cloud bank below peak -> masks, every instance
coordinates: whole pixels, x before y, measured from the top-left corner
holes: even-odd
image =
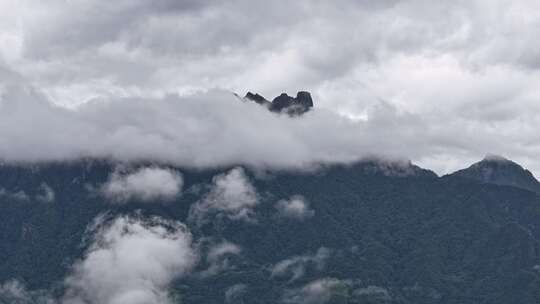
[[[272,113],[253,103],[243,102],[231,92],[217,89],[185,95],[173,94],[158,98],[120,98],[98,99],[70,109],[55,105],[40,91],[28,85],[12,84],[3,87],[0,94],[0,160],[25,162],[74,159],[82,157],[110,158],[123,161],[151,160],[187,167],[204,167],[227,166],[239,164],[260,167],[283,168],[301,168],[322,163],[348,163],[367,157],[378,156],[382,158],[411,159],[443,172],[448,170],[448,165],[463,166],[462,159],[473,159],[487,151],[504,151],[506,155],[530,156],[532,146],[506,144],[524,137],[523,133],[516,139],[514,132],[501,126],[485,129],[473,124],[460,125],[460,120],[442,120],[400,110],[391,104],[382,102],[370,108],[364,119],[352,119],[324,109],[315,109],[298,118]]]
[[[229,91],[216,90],[185,96],[172,95],[156,99],[131,98],[93,101],[71,110],[54,105],[40,92],[26,86],[11,86],[1,95],[0,114],[0,158],[9,161],[32,161],[66,159],[81,157],[110,157],[121,160],[156,160],[180,165],[201,167],[240,164],[259,166],[298,167],[319,162],[348,162],[377,152],[377,147],[370,148],[369,124],[355,122],[328,111],[317,111],[298,119],[292,119],[288,116],[269,113],[260,106],[242,102]]]

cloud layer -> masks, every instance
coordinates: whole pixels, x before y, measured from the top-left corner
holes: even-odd
[[[429,1],[364,1],[340,0],[336,2],[288,1],[161,1],[157,4],[140,1],[49,1],[46,5],[38,1],[5,0],[0,5],[0,77],[1,159],[61,158],[88,155],[132,157],[152,157],[197,165],[242,161],[290,166],[302,160],[347,160],[367,153],[400,154],[444,174],[488,153],[500,154],[524,164],[539,174],[540,162],[536,160],[540,142],[536,126],[540,121],[538,99],[540,57],[537,53],[540,6],[536,1],[482,0],[449,2]],[[301,123],[265,118],[252,109],[237,109],[211,93],[186,97],[190,94],[215,88],[243,93],[248,90],[257,91],[270,98],[284,91],[294,93],[302,88],[312,91],[317,107],[361,121],[354,123],[321,110]],[[44,100],[71,107],[96,99],[102,101],[74,112],[49,106]],[[244,148],[242,138],[254,143]],[[192,106],[202,99],[204,106]],[[239,119],[238,114],[247,112],[246,117]],[[225,118],[214,113],[223,110]],[[185,97],[170,97],[178,93]]]
[[[373,108],[367,120],[355,120],[321,109],[308,113],[299,119],[273,114],[255,104],[241,102],[230,92],[217,90],[186,96],[171,96],[154,99],[131,98],[90,102],[74,110],[54,106],[41,94],[29,86],[6,86],[0,105],[0,157],[6,161],[32,161],[72,159],[82,157],[110,157],[120,160],[155,160],[190,167],[206,167],[236,164],[280,168],[298,168],[320,163],[350,162],[372,155],[394,158],[410,158],[424,164],[432,165],[440,172],[445,172],[440,163],[451,168],[462,166],[456,159],[467,158],[481,151],[509,151],[505,154],[533,156],[534,141],[525,147],[507,144],[516,138],[525,138],[523,133],[518,137],[512,132],[500,135],[495,128],[483,133],[482,129],[461,127],[459,137],[452,133],[452,128],[459,129],[453,121],[433,122],[419,115],[399,111],[389,103]]]

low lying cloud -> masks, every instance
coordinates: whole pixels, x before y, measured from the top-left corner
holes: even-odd
[[[36,199],[43,202],[51,202],[55,200],[56,195],[54,191],[50,186],[45,183],[42,183],[39,189],[40,191],[41,192],[36,195]]]
[[[311,209],[308,203],[303,196],[297,195],[292,197],[288,200],[281,200],[276,203],[275,207],[278,211],[281,216],[295,219],[302,220],[306,219],[315,215],[315,211]]]
[[[316,109],[297,119],[271,113],[256,104],[242,102],[229,91],[213,90],[181,96],[175,94],[152,98],[115,98],[94,100],[74,109],[68,109],[52,105],[45,95],[29,86],[17,84],[4,86],[0,93],[0,159],[7,161],[35,161],[76,159],[82,157],[102,157],[125,161],[151,160],[186,167],[204,167],[227,166],[239,164],[260,167],[283,168],[302,168],[321,163],[348,163],[376,155],[381,158],[406,158],[419,161],[423,164],[442,164],[457,167],[461,164],[451,159],[470,159],[474,155],[503,152],[507,155],[532,155],[529,146],[505,144],[516,140],[512,133],[478,128],[477,122],[468,123],[460,120],[445,120],[417,114],[384,102],[369,108],[364,119],[351,118],[323,109]],[[451,132],[463,123],[466,125],[458,136]],[[532,129],[526,129],[528,136],[533,139]]]
[[[225,294],[225,303],[230,304],[244,303],[245,302],[242,298],[246,292],[248,288],[249,287],[245,284],[236,284],[226,289]]]
[[[179,222],[164,220],[156,217],[144,220],[137,217],[122,216],[109,221],[104,214],[97,217],[87,232],[94,233],[92,241],[83,258],[74,264],[72,271],[64,280],[65,294],[60,298],[54,298],[50,292],[42,290],[27,290],[23,284],[16,280],[7,281],[0,285],[0,302],[28,304],[122,304],[126,303],[139,304],[176,304],[176,294],[171,294],[168,289],[173,280],[189,275],[198,262],[199,258],[191,235],[186,226]],[[217,249],[213,256],[220,256],[230,249]]]
[[[271,269],[271,277],[276,278],[288,278],[290,282],[294,281],[304,276],[308,267],[312,267],[318,270],[322,270],[324,268],[326,261],[330,256],[331,252],[328,248],[322,247],[321,246],[315,254],[298,256],[292,257],[281,261],[274,265]]]
[[[292,119],[288,116],[271,113],[256,104],[242,102],[230,92],[217,90],[185,96],[172,95],[161,98],[125,98],[89,102],[75,109],[67,109],[52,105],[46,96],[30,87],[17,85],[7,87],[0,94],[0,158],[9,161],[32,161],[73,159],[81,157],[106,157],[126,161],[146,160],[159,161],[187,167],[206,167],[242,164],[257,166],[288,167],[301,167],[320,162],[334,162],[351,161],[369,154],[369,146],[358,139],[368,130],[362,130],[362,125],[327,111],[314,111],[299,119]]]
[[[349,282],[334,278],[323,278],[311,282],[300,288],[286,291],[283,300],[285,303],[298,304],[322,304],[327,303],[331,300],[332,296],[347,288],[348,283]]]
[[[9,200],[22,201],[27,201],[34,200],[42,202],[46,202],[46,203],[54,201],[55,197],[55,193],[53,189],[48,185],[46,183],[42,183],[38,188],[36,193],[33,195],[26,192],[22,190],[15,191],[11,191],[0,187],[0,198],[4,198]]]
[[[178,222],[165,221],[157,218],[145,221],[129,217],[120,217],[104,227],[100,227],[95,236],[94,241],[83,258],[73,266],[73,272],[65,281],[67,291],[61,303],[66,304],[77,304],[82,303],[91,304],[114,303],[166,304],[173,303],[171,294],[167,290],[168,286],[173,280],[189,273],[198,260],[197,254],[193,247],[191,235],[185,226]]]
[[[19,298],[27,298],[26,293],[27,293],[24,287],[20,282],[14,280],[3,283],[0,287],[0,298],[2,299],[6,299],[10,297]]]
[[[254,215],[253,208],[259,203],[258,196],[254,187],[250,182],[243,168],[237,167],[224,174],[221,174],[214,177],[209,193],[204,196],[204,198],[193,205],[190,210],[190,221],[194,221],[200,224],[204,223],[207,217],[212,214],[218,214],[227,217],[232,220],[239,220],[254,221]]]
[[[216,261],[226,254],[238,254],[241,252],[241,248],[237,245],[229,242],[225,241],[212,247],[209,251],[207,258],[210,261]]]
[[[31,198],[30,197],[28,194],[21,190],[19,191],[10,191],[3,188],[0,188],[0,198],[6,198],[12,200],[23,201],[27,201]]]
[[[333,303],[333,299],[338,297],[345,299],[349,302],[354,303],[391,303],[393,298],[389,290],[383,287],[372,285],[364,286],[360,280],[350,279],[339,279],[330,277],[326,277],[312,281],[299,288],[286,290],[283,296],[284,303],[305,304],[316,304]]]
[[[173,170],[154,167],[142,167],[133,172],[123,174],[119,172],[115,172],[110,176],[108,181],[103,185],[101,190],[104,195],[115,202],[125,202],[129,200],[134,199],[146,202],[158,200],[171,200],[181,193],[183,182],[181,174]]]
[[[377,301],[377,303],[387,303],[392,300],[392,298],[389,292],[386,288],[381,287],[372,285],[357,289],[353,292],[353,296],[364,301]]]
[[[199,273],[200,276],[204,278],[205,277],[213,276],[226,270],[230,269],[234,267],[231,263],[229,258],[232,256],[239,255],[242,250],[239,246],[233,243],[226,241],[220,242],[222,243],[215,244],[210,247],[206,256],[206,261],[208,264],[208,268]]]
[[[3,303],[31,304],[55,304],[56,302],[53,298],[48,292],[44,291],[33,291],[27,290],[25,286],[20,282],[16,280],[10,280],[0,285],[0,302]]]

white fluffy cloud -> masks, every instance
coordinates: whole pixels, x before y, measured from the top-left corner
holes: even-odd
[[[297,195],[292,197],[288,200],[281,200],[276,203],[275,206],[281,216],[301,220],[314,216],[315,212],[314,210],[310,209],[309,203],[301,196]]]
[[[224,174],[217,175],[213,179],[213,183],[209,192],[202,200],[192,205],[190,212],[190,220],[200,224],[204,223],[209,215],[216,214],[224,215],[233,220],[239,220],[254,221],[253,208],[259,203],[257,194],[255,188],[250,182],[243,169],[239,167],[237,167]]]
[[[18,87],[7,90],[0,105],[0,156],[6,160],[53,160],[85,156],[96,157],[111,157],[122,160],[136,160],[147,159],[168,162],[184,166],[214,166],[236,164],[281,167],[300,167],[319,162],[343,162],[355,160],[383,149],[388,155],[405,153],[413,148],[401,148],[399,143],[392,142],[372,143],[376,138],[372,131],[377,123],[354,122],[328,111],[314,111],[299,119],[276,115],[255,104],[243,103],[229,92],[215,91],[183,97],[173,96],[155,100],[139,99],[88,103],[76,110],[69,110],[53,106],[43,96],[28,88]],[[413,139],[405,137],[403,141]]]
[[[535,156],[536,146],[533,141],[526,145],[507,145],[514,140],[535,136],[534,128],[522,129],[517,137],[512,129],[500,129],[496,126],[489,129],[476,128],[477,122],[468,127],[466,122],[438,120],[407,112],[401,112],[388,103],[372,108],[368,120],[354,120],[320,109],[307,114],[298,119],[273,114],[254,104],[241,102],[229,92],[219,90],[182,97],[176,96],[154,99],[128,99],[88,103],[74,111],[51,105],[44,96],[27,87],[8,86],[0,104],[0,157],[7,161],[26,161],[71,159],[83,156],[96,157],[110,157],[122,160],[156,160],[183,166],[201,167],[243,164],[283,168],[308,166],[320,162],[348,162],[372,155],[412,159],[445,172],[448,168],[441,168],[438,163],[454,168],[464,164],[455,161],[455,157],[468,160],[487,151],[505,151],[505,155],[521,155],[526,158]],[[460,129],[460,137],[451,131]]]
[[[0,301],[6,301],[10,303],[35,304],[121,304],[127,303],[154,304],[169,304],[176,303],[177,294],[171,294],[168,289],[173,280],[188,275],[198,262],[198,252],[187,227],[180,222],[168,221],[157,217],[143,220],[137,217],[122,216],[109,221],[103,215],[96,218],[86,233],[94,233],[91,244],[82,258],[73,265],[72,272],[64,279],[65,293],[61,298],[55,298],[47,291],[26,289],[24,285],[15,280],[5,282],[0,285]],[[223,246],[216,249],[212,259],[216,259],[227,253],[231,253],[231,248]]]
[[[127,217],[120,217],[104,227],[99,226],[93,243],[83,258],[75,264],[73,272],[65,281],[67,290],[62,303],[67,304],[100,304],[104,303],[115,304],[128,303],[161,304],[172,303],[171,299],[173,295],[169,294],[167,289],[169,284],[175,279],[187,274],[197,262],[197,254],[193,248],[191,235],[185,226],[180,223],[161,220],[156,218],[148,221]]]
[[[540,140],[536,127],[540,121],[538,99],[540,86],[538,44],[540,5],[533,0],[415,1],[365,1],[341,0],[330,2],[294,1],[161,1],[157,4],[139,0],[129,1],[30,1],[4,0],[0,5],[0,159],[30,160],[86,156],[113,156],[121,158],[157,158],[192,166],[247,163],[292,166],[304,161],[345,161],[368,154],[397,154],[443,173],[459,168],[490,153],[501,154],[523,164],[538,174],[540,166],[537,156]],[[256,110],[231,106],[226,97],[209,94],[177,98],[169,94],[185,95],[219,87],[241,93],[252,89],[270,98],[285,90],[292,94],[301,89],[312,90],[317,106],[359,121],[355,123],[323,111],[306,116],[303,122],[289,122],[284,118],[268,118]],[[46,100],[71,107],[96,99],[101,101],[72,112],[37,101]],[[14,84],[30,83],[37,90],[14,88]]]
[[[106,183],[102,187],[103,194],[114,201],[119,202],[125,202],[131,199],[137,199],[142,201],[167,200],[173,199],[181,192],[183,184],[182,176],[177,172],[173,170],[155,167],[144,167],[136,170],[136,171],[123,174],[119,172],[114,172]]]

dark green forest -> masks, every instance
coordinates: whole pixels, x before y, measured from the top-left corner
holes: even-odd
[[[491,183],[474,174],[456,174],[439,177],[432,172],[409,164],[404,168],[391,164],[384,168],[376,161],[366,161],[346,166],[339,165],[325,166],[310,171],[245,170],[257,192],[260,203],[254,209],[255,222],[240,221],[217,216],[202,225],[195,225],[188,220],[190,206],[202,198],[214,176],[229,169],[198,170],[169,167],[182,173],[184,182],[182,195],[169,202],[140,202],[136,200],[121,204],[111,204],[94,190],[106,181],[117,165],[113,162],[96,160],[31,164],[3,164],[0,168],[0,249],[0,282],[19,280],[30,290],[46,290],[58,298],[64,291],[62,282],[75,261],[83,256],[87,248],[87,228],[100,213],[112,218],[118,215],[133,214],[142,217],[157,216],[186,223],[196,239],[208,237],[227,240],[239,245],[242,253],[228,257],[228,268],[210,277],[187,276],[174,280],[171,289],[178,303],[225,303],[227,290],[236,284],[243,291],[226,300],[236,303],[297,303],[286,294],[320,278],[332,278],[340,284],[334,284],[326,303],[495,304],[522,303],[540,303],[540,197],[529,186],[522,189],[519,184],[505,185],[503,178]],[[270,267],[287,258],[315,253],[323,247],[329,252],[323,265],[307,262],[301,276],[292,279],[290,275],[273,276]],[[275,202],[296,195],[303,196],[314,212],[312,217],[300,220],[276,216]],[[44,184],[54,190],[54,201],[39,200]],[[203,259],[195,271],[208,267]],[[497,173],[504,176],[508,171],[503,170]]]

